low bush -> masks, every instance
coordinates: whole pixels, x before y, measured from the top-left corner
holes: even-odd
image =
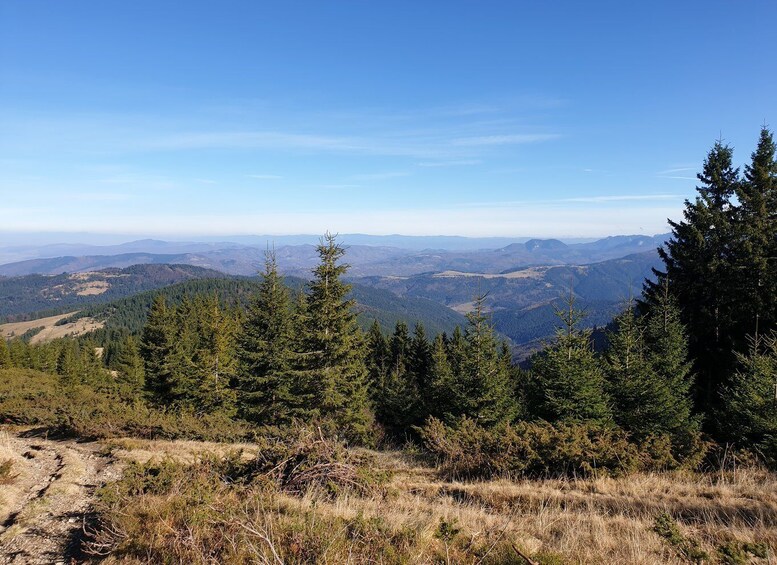
[[[85,385],[62,386],[60,378],[54,375],[26,369],[0,369],[0,423],[8,423],[40,426],[48,429],[51,433],[88,439],[96,439],[129,436],[151,439],[188,439],[208,441],[236,441],[252,437],[251,428],[222,414],[197,415],[185,412],[157,409],[140,400],[126,401],[108,386],[100,389]]]
[[[342,441],[326,438],[321,429],[296,425],[289,429],[282,438],[264,439],[262,448],[251,465],[251,473],[273,481],[281,491],[296,494],[301,494],[313,488],[322,489],[331,495],[335,495],[343,491],[357,491],[362,494],[370,492],[388,481],[389,475],[372,470],[371,457],[348,450]]]
[[[687,537],[682,534],[676,521],[668,513],[662,513],[656,517],[653,530],[670,545],[675,549],[679,556],[693,563],[701,563],[710,559],[709,555],[701,549],[698,541]]]
[[[425,446],[436,459],[444,474],[450,478],[487,478],[503,476],[540,477],[588,477],[600,474],[614,476],[626,474],[640,470],[672,469],[678,465],[671,452],[671,441],[667,438],[651,437],[639,445],[630,442],[627,433],[619,429],[586,424],[565,424],[553,425],[547,422],[525,422],[488,429],[465,417],[453,428],[433,418],[419,431]]]

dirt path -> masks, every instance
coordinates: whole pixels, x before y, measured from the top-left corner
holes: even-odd
[[[100,443],[79,443],[73,440],[58,441],[29,432],[5,437],[5,447],[20,455],[14,470],[18,475],[12,487],[3,489],[0,507],[0,564],[66,564],[82,562],[79,549],[84,525],[88,518],[95,490],[102,484],[119,477],[119,467],[111,457],[102,453]]]

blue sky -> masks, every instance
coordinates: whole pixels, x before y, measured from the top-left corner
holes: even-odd
[[[74,231],[168,236],[339,232],[561,237],[665,232],[667,217],[680,217],[683,199],[694,195],[695,175],[709,147],[720,136],[734,146],[737,163],[747,162],[763,123],[777,124],[777,3],[771,0],[654,2],[145,2],[4,0],[0,10],[0,231]]]

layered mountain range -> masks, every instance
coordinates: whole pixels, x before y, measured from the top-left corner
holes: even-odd
[[[363,318],[371,316],[385,325],[391,320],[426,321],[438,332],[463,322],[476,297],[483,296],[497,330],[512,341],[519,356],[537,347],[540,341],[552,335],[556,322],[553,308],[571,292],[588,315],[587,325],[604,325],[631,298],[639,295],[644,281],[660,263],[656,250],[668,236],[617,236],[584,243],[534,239],[508,242],[495,238],[471,241],[466,238],[415,239],[399,236],[386,240],[369,236],[343,236],[349,280],[354,284]],[[254,276],[262,270],[268,245],[253,245],[243,242],[169,242],[154,240],[141,240],[119,245],[103,246],[60,245],[0,247],[0,257],[36,256],[0,265],[0,318],[26,317],[107,302],[194,279],[212,279]],[[314,243],[275,246],[275,253],[281,271],[288,276],[306,279],[318,261]],[[451,245],[448,249],[418,249],[425,242]],[[405,242],[405,247],[375,244]],[[73,252],[67,255],[45,256],[57,252]]]

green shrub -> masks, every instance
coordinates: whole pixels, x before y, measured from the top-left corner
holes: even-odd
[[[129,436],[152,439],[188,439],[208,441],[236,441],[252,437],[251,429],[245,424],[218,413],[202,415],[154,408],[141,401],[127,402],[114,390],[108,388],[100,389],[85,385],[62,386],[57,376],[26,369],[0,369],[0,422],[41,426],[56,434],[91,439]]]
[[[472,420],[463,418],[455,428],[446,426],[438,420],[432,418],[420,431],[425,446],[437,459],[445,475],[455,478],[488,478],[498,476],[529,476],[533,477],[574,476],[586,477],[598,474],[617,475],[636,471],[640,465],[638,448],[628,442],[626,434],[620,430],[582,424],[565,424],[554,426],[546,422],[526,422],[489,429],[479,426]]]
[[[700,548],[698,541],[685,537],[680,530],[675,520],[668,513],[662,513],[656,517],[653,529],[656,533],[674,547],[678,554],[682,557],[694,563],[700,563],[704,561],[709,561],[709,555]]]
[[[721,563],[725,565],[746,565],[752,562],[751,556],[762,559],[768,559],[769,550],[767,543],[752,543],[735,541],[731,541],[719,546],[718,551]]]

